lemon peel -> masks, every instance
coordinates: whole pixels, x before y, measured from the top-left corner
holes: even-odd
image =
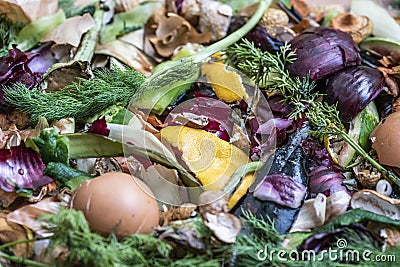
[[[202,74],[206,76],[207,81],[211,83],[213,89],[218,98],[228,103],[242,100],[244,98],[248,98],[248,95],[243,85],[242,77],[237,73],[226,68],[226,66],[221,62],[217,62],[215,63],[206,63],[201,66]]]
[[[244,176],[243,180],[238,187],[233,193],[229,199],[228,204],[228,208],[229,210],[233,208],[237,203],[247,192],[250,186],[254,183],[255,179],[255,175],[251,173]]]
[[[162,138],[182,152],[182,159],[207,190],[221,190],[229,180],[232,175],[238,167],[245,163],[249,162],[248,155],[237,147],[219,138],[211,133],[200,129],[196,129],[184,126],[167,126],[161,130],[161,134]]]

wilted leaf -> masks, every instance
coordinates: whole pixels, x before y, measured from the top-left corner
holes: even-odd
[[[51,32],[41,39],[42,42],[53,41],[57,44],[69,44],[75,47],[78,47],[80,43],[82,35],[85,33],[95,25],[94,19],[87,13],[82,16],[78,16],[66,19],[63,23],[53,30]]]
[[[32,232],[28,229],[16,223],[12,222],[7,219],[7,213],[3,211],[0,215],[0,244],[4,244],[20,240],[24,240],[33,238]],[[18,257],[26,258],[30,258],[33,252],[33,243],[21,243],[10,247],[10,250]]]
[[[14,1],[6,0],[0,0],[0,7],[1,13],[5,13],[9,19],[13,21],[30,22],[36,21],[39,18],[53,14],[57,12],[57,0],[12,0]]]
[[[56,27],[62,23],[65,19],[64,11],[60,10],[55,14],[43,17],[42,17],[36,21],[25,26],[19,33],[16,42],[18,44],[18,48],[23,51],[26,51],[34,47],[41,39],[43,37],[53,30]]]
[[[140,72],[146,76],[150,75],[155,65],[154,61],[150,58],[143,52],[135,46],[119,40],[114,41],[110,42],[97,46],[95,53],[98,54],[102,54],[114,57],[116,58],[130,67]]]
[[[57,213],[60,209],[63,204],[57,198],[53,197],[51,198],[47,198],[41,201],[34,204],[26,205],[12,212],[7,215],[7,220],[11,222],[16,224],[23,225],[34,231],[41,230],[44,225],[44,221],[39,221],[38,218],[42,215],[52,213]]]
[[[15,192],[7,192],[1,189],[0,190],[0,206],[6,208],[14,202],[18,196],[19,195]]]

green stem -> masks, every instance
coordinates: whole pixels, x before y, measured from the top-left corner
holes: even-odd
[[[194,55],[187,58],[187,60],[196,62],[200,62],[217,52],[237,42],[244,36],[254,28],[262,17],[269,6],[273,0],[260,0],[257,9],[253,15],[245,25],[221,40],[205,48]]]
[[[26,243],[34,242],[38,240],[44,240],[49,238],[33,238],[35,239],[30,239],[18,240],[11,242],[6,243],[2,245],[0,245],[0,251],[6,248],[16,245]]]
[[[360,145],[356,142],[345,132],[341,129],[335,125],[331,128],[340,135],[354,150],[364,158],[374,167],[385,176],[385,177],[399,186],[400,186],[400,178],[393,173],[387,170],[369,155]]]
[[[75,56],[74,57],[74,61],[84,61],[91,62],[94,53],[98,38],[103,22],[104,10],[101,8],[96,8],[95,12],[93,16],[95,23],[94,27],[87,32],[83,38],[83,39]]]
[[[4,258],[5,259],[9,260],[12,262],[24,265],[35,267],[48,267],[48,265],[34,261],[15,256],[12,256],[2,252],[0,252],[0,257]]]

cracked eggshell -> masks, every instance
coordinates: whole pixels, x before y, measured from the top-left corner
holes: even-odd
[[[357,208],[361,208],[377,214],[382,215],[394,220],[400,220],[400,200],[388,197],[378,193],[376,191],[367,189],[363,189],[355,193],[352,197],[350,203],[351,208],[355,209]]]
[[[96,232],[104,236],[108,236],[113,230],[119,240],[129,235],[138,233],[145,234],[151,233],[152,228],[159,225],[159,212],[158,205],[150,189],[140,180],[128,174],[119,172],[109,172],[93,179],[84,182],[73,194],[70,205],[74,209],[82,211],[86,218],[92,231]]]
[[[400,145],[400,133],[399,129],[400,121],[400,112],[396,112],[391,114],[376,127],[371,134],[370,138],[372,142],[372,147],[377,153],[380,164],[396,167],[400,167],[400,155],[399,151]]]

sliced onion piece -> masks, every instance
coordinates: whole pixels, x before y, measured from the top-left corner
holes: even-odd
[[[360,60],[359,48],[352,38],[350,34],[343,32],[339,30],[327,27],[313,27],[304,31],[292,39],[289,43],[293,51],[295,51],[298,59],[293,63],[287,65],[287,69],[292,76],[306,77],[309,73],[311,80],[319,80],[328,76],[348,66],[355,66],[360,64]]]
[[[341,118],[344,122],[348,122],[352,119],[372,101],[382,90],[385,84],[383,75],[379,70],[364,66],[356,66],[344,69],[336,73],[329,82],[327,87],[325,100],[330,104],[337,104],[337,107],[340,113]]]

